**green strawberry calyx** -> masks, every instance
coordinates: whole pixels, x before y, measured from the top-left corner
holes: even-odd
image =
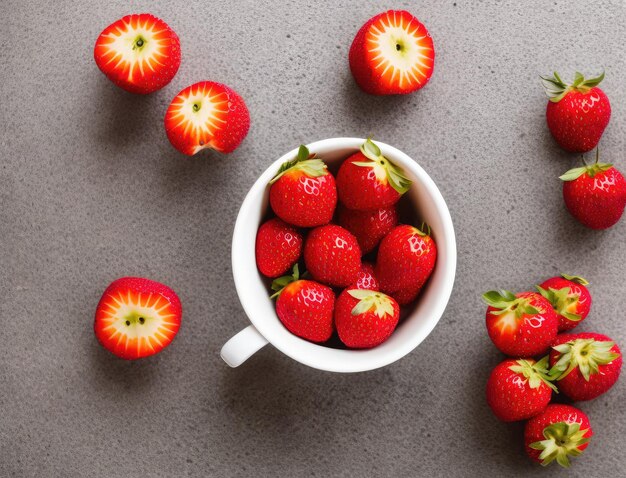
[[[300,145],[297,155],[294,159],[283,163],[274,177],[270,180],[270,184],[274,183],[281,177],[289,171],[301,171],[309,177],[319,177],[328,174],[326,164],[321,159],[315,158],[315,153],[311,154],[305,145]]]
[[[412,183],[412,181],[406,177],[404,171],[399,167],[383,156],[379,147],[369,138],[361,146],[359,151],[371,161],[354,162],[353,164],[357,166],[374,168],[376,178],[380,181],[386,180],[396,192],[402,195],[408,191]]]
[[[579,72],[575,72],[574,81],[572,84],[566,84],[560,77],[557,72],[554,72],[553,76],[541,76],[541,81],[544,87],[546,94],[551,102],[557,103],[571,91],[576,91],[582,93],[587,93],[593,88],[599,85],[604,78],[605,74],[604,72],[600,75],[598,77],[587,79]]]
[[[516,365],[509,366],[509,370],[522,375],[527,379],[528,384],[531,389],[535,389],[540,387],[542,383],[546,385],[558,394],[558,390],[555,385],[551,382],[552,378],[549,376],[548,365],[549,356],[546,356],[537,362],[533,363],[527,360],[521,359],[516,361]]]
[[[557,313],[571,321],[577,322],[582,320],[582,316],[578,314],[569,311],[572,306],[579,302],[580,296],[577,294],[572,293],[569,287],[558,289],[551,288],[545,289],[540,286],[536,286],[538,292],[552,304]]]
[[[491,313],[495,315],[500,315],[512,312],[514,313],[516,318],[521,319],[524,314],[533,315],[541,313],[542,312],[531,304],[529,298],[522,297],[520,298],[516,297],[512,292],[505,290],[495,290],[486,292],[482,297],[484,301],[490,306],[498,310]]]
[[[570,275],[563,273],[560,275],[565,279],[570,281],[575,282],[581,285],[586,286],[590,284],[586,279],[580,276],[574,275]]]
[[[609,364],[621,355],[611,351],[615,344],[613,341],[598,341],[594,339],[584,339],[581,338],[551,347],[561,354],[559,358],[550,371],[550,376],[554,378],[558,381],[564,378],[575,369],[578,368],[585,381],[589,381],[591,375],[600,373],[599,366]]]
[[[570,466],[569,456],[579,456],[583,451],[580,447],[589,442],[590,438],[584,438],[589,430],[580,428],[581,424],[577,422],[570,423],[563,421],[551,424],[544,428],[543,432],[544,440],[534,442],[529,445],[530,448],[541,451],[539,458],[542,460],[541,465],[546,466],[555,460],[560,465],[566,468]]]
[[[589,165],[584,166],[571,169],[558,178],[564,181],[573,181],[577,179],[581,176],[586,173],[592,178],[599,173],[604,172],[614,166],[609,163],[600,163],[596,162],[596,163]]]
[[[350,314],[354,316],[373,311],[379,318],[383,318],[385,315],[394,316],[394,309],[392,299],[384,293],[376,291],[359,289],[348,290],[348,294],[359,301],[353,308]]]
[[[276,292],[270,296],[270,299],[273,299],[279,296],[287,285],[300,279],[299,267],[297,263],[293,267],[292,274],[283,276],[276,279],[272,282],[271,289]]]

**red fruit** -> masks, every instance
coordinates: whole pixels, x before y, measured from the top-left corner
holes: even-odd
[[[531,359],[521,359],[517,360],[509,359],[502,362],[494,368],[487,382],[486,391],[487,402],[498,419],[507,422],[527,419],[536,415],[544,410],[550,402],[552,390],[557,391],[555,386],[551,383],[548,374],[548,355],[538,362]]]
[[[596,78],[585,80],[581,73],[576,72],[573,85],[565,84],[556,72],[553,77],[542,77],[542,81],[549,99],[546,112],[547,124],[554,138],[563,149],[570,152],[588,152],[596,147],[610,119],[611,111],[609,100],[602,90],[596,86],[604,79],[604,73]]]
[[[286,222],[301,227],[315,227],[329,223],[333,217],[337,201],[337,192],[334,178],[323,161],[310,154],[306,146],[301,145],[296,158],[283,164],[276,175],[270,183],[270,203],[273,210],[277,215]]]
[[[434,66],[435,53],[432,39],[426,27],[415,17],[408,12],[391,10],[373,17],[362,26],[353,41],[349,55],[350,68],[357,83],[365,92],[376,95],[407,94],[422,88],[430,79]]]
[[[519,357],[529,357],[544,354],[556,336],[558,328],[558,320],[557,315],[549,301],[536,292],[524,292],[516,294],[505,290],[491,291],[484,294],[483,298],[489,306],[486,313],[486,324],[488,333],[495,346],[502,352],[507,355]]]
[[[559,321],[558,331],[562,331],[571,329],[575,327],[588,316],[592,302],[592,298],[586,286],[590,283],[580,276],[571,276],[564,274],[563,275],[551,278],[545,281],[537,287],[538,291],[551,303],[557,314]]]
[[[304,250],[304,258],[307,269],[314,279],[329,285],[339,287],[346,287],[355,282],[361,269],[361,252],[356,238],[345,229],[336,225],[331,224],[315,228],[309,234],[306,240]]]
[[[416,288],[409,288],[401,289],[393,293],[394,299],[402,306],[407,305],[415,301],[422,289],[422,286]]]
[[[604,335],[595,333],[579,333],[577,334],[559,334],[554,341],[550,355],[551,375],[556,376],[560,390],[571,399],[576,401],[589,400],[596,398],[609,390],[619,378],[622,364],[622,356],[619,348],[612,339]]]
[[[394,330],[399,320],[399,306],[394,299],[380,292],[368,290],[346,289],[338,297],[335,309],[335,323],[340,340],[348,347],[361,349],[375,347],[388,339]]]
[[[381,286],[381,290],[391,295],[402,290],[417,292],[425,283],[432,273],[436,261],[437,251],[436,245],[429,233],[409,225],[398,225],[381,242],[377,255],[376,274]]]
[[[125,277],[116,280],[109,285],[99,302],[96,310],[94,326],[96,337],[105,348],[120,358],[131,360],[142,358],[155,354],[167,347],[176,335],[181,324],[182,308],[178,297],[172,289],[160,283],[147,279],[132,277]]]
[[[257,233],[255,248],[256,261],[259,271],[267,277],[274,278],[288,271],[299,259],[302,251],[303,241],[302,235],[293,227],[287,224],[280,219],[276,218],[267,221],[260,227]]]
[[[358,210],[370,210],[392,207],[410,187],[411,181],[405,177],[403,170],[384,157],[378,147],[369,138],[361,147],[361,151],[351,156],[342,163],[337,175],[337,188],[340,201],[349,209]]]
[[[357,275],[357,279],[355,283],[348,288],[355,289],[361,289],[379,291],[379,283],[376,277],[375,278],[374,268],[372,264],[363,261],[361,269]]]
[[[338,224],[348,230],[356,237],[363,254],[371,252],[388,233],[397,225],[398,219],[398,215],[395,206],[390,207],[366,211],[351,210],[344,207],[339,207],[338,220]]]
[[[543,412],[529,420],[526,424],[524,438],[526,452],[531,459],[546,466],[555,461],[560,465],[566,468],[570,466],[569,456],[579,456],[587,447],[593,433],[590,423],[586,414],[577,408],[568,405],[550,404]]]
[[[286,328],[295,335],[313,342],[325,342],[331,337],[333,330],[333,314],[335,299],[332,289],[316,282],[308,280],[300,280],[297,263],[294,267],[293,276],[285,276],[274,281],[271,288],[277,292],[273,297],[278,296],[276,303],[276,314]]]
[[[183,154],[191,156],[204,149],[212,149],[224,153],[229,153],[235,150],[247,135],[250,125],[250,116],[244,100],[233,90],[227,86],[220,83],[209,81],[202,81],[189,86],[178,93],[169,105],[164,119],[165,129],[169,140],[174,147]]]
[[[131,93],[146,94],[159,90],[170,82],[180,67],[181,54],[179,39],[175,32],[162,20],[150,14],[134,14],[126,16],[110,25],[99,35],[94,48],[94,56],[97,66],[113,83]]]
[[[568,210],[582,224],[593,229],[606,229],[618,222],[622,215],[626,204],[626,182],[621,173],[610,164],[597,163],[597,158],[595,164],[570,170],[560,177],[563,181],[563,197]]]

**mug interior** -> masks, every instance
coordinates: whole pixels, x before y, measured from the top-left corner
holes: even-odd
[[[255,252],[256,233],[269,208],[269,182],[282,163],[296,156],[297,148],[277,160],[263,173],[250,190],[242,205],[237,219],[233,236],[232,253],[233,276],[240,301],[251,322],[266,339],[285,354],[302,363],[318,369],[339,372],[354,372],[374,369],[394,362],[414,349],[430,333],[441,317],[451,294],[456,266],[456,248],[454,232],[450,214],[443,198],[432,180],[420,166],[404,153],[383,143],[376,142],[384,156],[403,168],[413,185],[407,195],[419,218],[430,225],[437,246],[438,258],[433,273],[412,311],[401,322],[388,340],[375,348],[364,350],[351,350],[337,349],[315,344],[291,334],[279,320],[265,280],[256,267]],[[329,165],[329,169],[336,169],[340,162],[358,150],[365,140],[358,138],[335,138],[311,143],[308,147]]]

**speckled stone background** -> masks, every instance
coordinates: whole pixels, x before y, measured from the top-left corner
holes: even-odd
[[[590,74],[607,69],[603,88],[612,101],[613,116],[601,144],[603,157],[625,170],[626,106],[625,4],[621,1],[569,1],[275,2],[254,0],[231,2],[27,2],[3,0],[0,10],[0,476],[33,477],[328,476],[566,476],[560,469],[544,470],[528,461],[522,450],[522,424],[500,424],[489,412],[482,392],[490,369],[502,358],[486,337],[480,293],[494,286],[520,290],[562,270],[591,279],[594,309],[581,329],[606,333],[626,346],[625,312],[626,219],[607,232],[586,231],[565,212],[558,176],[579,160],[557,149],[544,124],[545,99],[537,75],[556,69],[569,79],[577,69]],[[431,174],[448,202],[456,228],[459,252],[458,276],[449,307],[435,331],[411,355],[387,368],[355,375],[325,373],[302,366],[268,346],[238,369],[229,369],[218,356],[223,343],[248,323],[235,293],[230,268],[230,241],[236,214],[246,191],[271,161],[298,144],[335,136],[371,135],[410,154]],[[347,64],[349,44],[362,22],[387,8],[408,8],[429,27],[438,53],[434,77],[425,89],[408,97],[373,98],[354,86]],[[163,281],[179,292],[184,308],[183,328],[171,347],[156,357],[133,363],[118,360],[99,346],[91,330],[95,305],[108,282],[122,275],[141,275]],[[149,97],[132,96],[116,88],[98,71],[92,57],[93,44],[102,28],[125,14],[147,10],[165,19],[179,34],[184,54],[181,69],[170,85]],[[242,147],[229,157],[209,152],[187,160],[170,147],[161,121],[169,101],[181,88],[205,78],[228,83],[246,99],[253,125]],[[581,406],[590,416],[595,433],[592,443],[567,476],[617,476],[626,474],[626,381],[624,377],[609,394]]]

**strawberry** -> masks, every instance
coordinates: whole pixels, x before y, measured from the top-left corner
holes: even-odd
[[[340,339],[347,347],[361,349],[375,347],[388,339],[394,330],[399,320],[399,306],[394,299],[380,292],[368,290],[346,289],[337,298],[334,316],[337,330]]]
[[[133,14],[124,17],[105,28],[97,39],[94,50],[94,58],[99,69],[114,83],[123,89],[132,93],[143,94],[149,94],[162,88],[170,82],[180,68],[181,54],[179,39],[175,32],[162,20],[150,14]]]
[[[389,207],[365,211],[351,210],[344,207],[338,207],[338,224],[348,230],[356,237],[363,254],[369,253],[377,246],[384,236],[388,234],[397,224],[398,220],[398,214],[394,205]]]
[[[577,334],[559,334],[553,342],[550,354],[551,375],[556,377],[560,390],[571,399],[577,401],[590,400],[599,396],[608,391],[618,380],[622,364],[622,358],[620,350],[613,340],[604,335],[595,333],[579,333]]]
[[[391,295],[404,289],[406,293],[417,292],[425,283],[431,275],[436,261],[437,251],[436,245],[430,234],[429,228],[424,228],[426,232],[409,225],[398,225],[381,241],[378,252],[376,267],[376,276],[379,280],[382,291]]]
[[[589,313],[592,302],[591,296],[586,286],[590,282],[579,276],[570,276],[565,273],[560,276],[554,277],[545,281],[537,287],[538,291],[551,303],[557,314],[559,321],[558,331],[562,331],[572,329],[585,319]]]
[[[362,90],[370,94],[378,95],[407,94],[422,88],[429,80],[433,72],[435,55],[432,38],[424,25],[415,17],[408,12],[389,10],[370,19],[361,28],[354,39],[349,52],[349,60],[350,68],[355,80]]]
[[[273,218],[264,223],[259,229],[257,233],[255,248],[256,261],[259,271],[267,277],[273,278],[277,277],[286,272],[298,261],[301,255],[303,243],[302,235],[296,229],[277,218]]]
[[[563,182],[563,195],[566,206],[570,213],[582,224],[593,229],[606,229],[618,222],[622,215],[626,204],[626,182],[621,173],[610,164],[599,163],[596,156],[596,164],[571,169],[560,177]]]
[[[178,332],[181,323],[182,309],[179,298],[173,290],[162,284],[148,279],[132,277],[125,277],[116,280],[109,285],[103,294],[96,309],[94,327],[96,337],[105,348],[120,358],[131,360],[142,358],[158,353],[170,344]]]
[[[556,313],[549,301],[536,292],[524,292],[516,294],[505,290],[499,291],[489,291],[483,295],[483,299],[489,306],[486,313],[486,325],[489,336],[496,347],[502,352],[507,355],[519,357],[531,357],[545,353],[556,336],[559,322]]]
[[[415,301],[417,297],[420,293],[422,289],[422,286],[415,288],[404,288],[398,290],[392,294],[393,298],[402,306],[407,305]]]
[[[361,269],[361,252],[356,238],[344,228],[333,224],[316,227],[309,233],[304,246],[304,260],[308,271],[314,279],[325,284],[338,287],[346,287],[355,282]]]
[[[299,279],[298,264],[293,267],[293,275],[281,277],[273,282],[272,289],[277,292],[271,297],[278,297],[276,301],[276,312],[279,319],[288,330],[295,335],[313,342],[325,342],[331,337],[333,330],[333,314],[335,299],[332,289],[315,281]]]
[[[340,201],[349,209],[358,210],[370,210],[392,207],[410,187],[411,182],[404,174],[403,170],[384,157],[377,145],[368,139],[361,147],[359,152],[352,155],[342,163],[337,175],[337,188]]]
[[[550,404],[543,412],[530,419],[525,426],[524,438],[526,452],[531,459],[546,466],[555,461],[560,465],[566,468],[570,466],[569,456],[579,456],[587,447],[593,433],[588,417],[584,412],[570,405]]]
[[[604,73],[598,77],[586,80],[581,73],[576,71],[574,81],[571,85],[564,83],[556,72],[553,77],[541,77],[547,95],[549,99],[546,112],[548,128],[559,145],[568,152],[578,152],[582,153],[590,151],[596,147],[610,119],[611,111],[609,100],[602,90],[596,86],[604,79]]]
[[[210,148],[223,153],[229,153],[235,150],[247,135],[250,125],[250,116],[244,100],[233,90],[227,86],[220,83],[209,81],[202,81],[189,86],[178,93],[168,107],[164,120],[165,129],[169,140],[174,147],[183,154],[191,156],[204,149]]]
[[[378,291],[379,289],[379,283],[375,275],[374,270],[374,266],[367,262],[363,262],[361,269],[357,275],[357,281],[349,288],[356,289],[362,289]]]
[[[323,161],[310,154],[306,146],[301,145],[296,158],[283,164],[275,176],[270,182],[270,204],[275,214],[288,223],[301,227],[315,227],[329,223],[333,217],[337,201],[337,192],[334,178]]]
[[[489,377],[486,388],[487,403],[498,419],[507,422],[527,419],[540,413],[548,406],[553,391],[557,392],[556,387],[552,384],[548,375],[548,355],[538,362],[531,359],[507,359],[496,366]]]

